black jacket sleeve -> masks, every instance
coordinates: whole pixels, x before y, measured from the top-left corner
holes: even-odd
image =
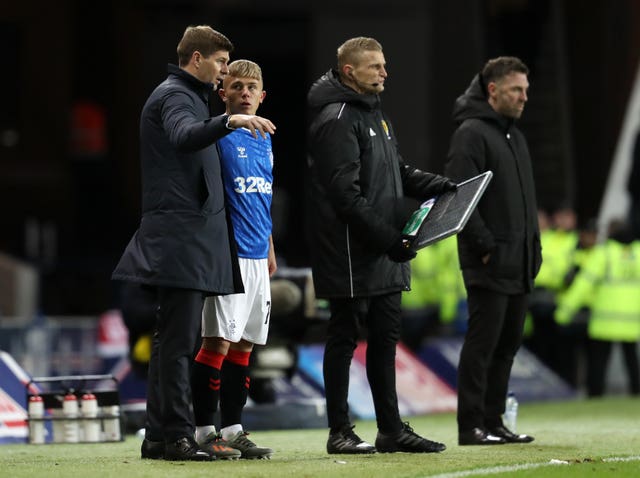
[[[408,165],[401,160],[400,163],[400,168],[404,191],[407,196],[422,201],[438,195],[448,190],[449,178],[420,170],[414,167]]]
[[[172,144],[181,152],[193,152],[205,148],[231,132],[226,127],[226,114],[202,120],[198,118],[197,109],[195,105],[196,98],[185,91],[174,90],[167,93],[163,99],[161,106],[161,116],[164,128]]]
[[[465,128],[459,128],[453,135],[447,162],[445,166],[445,174],[456,182],[461,182],[486,171],[484,144],[481,137],[471,129]],[[472,214],[464,229],[461,233],[469,240],[475,252],[481,257],[495,249],[495,240],[492,233],[486,225],[477,208]]]

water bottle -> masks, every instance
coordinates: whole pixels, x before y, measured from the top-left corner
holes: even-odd
[[[77,443],[79,440],[79,425],[78,421],[79,409],[77,397],[74,393],[70,391],[64,396],[63,405],[63,415],[65,418],[63,427],[64,431],[64,443]]]
[[[105,441],[120,441],[122,438],[120,427],[120,411],[118,405],[108,406],[102,407],[105,438]]]
[[[100,420],[98,417],[98,406],[96,396],[92,393],[85,393],[81,398],[81,411],[83,419],[83,441],[88,442],[99,442],[101,437],[101,427]]]
[[[518,408],[518,402],[516,398],[514,393],[510,391],[507,396],[505,407],[505,411],[503,417],[504,426],[512,432],[516,434],[516,427]]]
[[[65,420],[63,420],[64,415],[63,410],[60,406],[60,408],[53,408],[51,412],[52,420],[53,443],[65,443]]]
[[[43,418],[44,418],[44,407],[43,398],[38,395],[33,395],[29,397],[28,411],[29,423],[29,442],[33,444],[41,444],[45,443],[45,426]]]

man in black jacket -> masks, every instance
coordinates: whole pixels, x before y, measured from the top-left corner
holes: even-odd
[[[154,289],[157,302],[157,322],[149,368],[145,441],[141,450],[142,458],[177,460],[201,460],[214,459],[198,448],[195,442],[189,376],[190,364],[200,330],[204,295],[231,294],[243,291],[232,231],[228,224],[218,153],[215,142],[235,128],[246,127],[254,134],[274,133],[275,127],[269,120],[254,115],[232,115],[210,116],[209,98],[228,71],[227,65],[233,46],[225,36],[208,26],[187,27],[177,49],[180,67],[169,64],[169,76],[150,95],[141,113],[140,134],[141,172],[143,189],[141,222],[112,275],[112,279],[132,282]]]
[[[402,212],[403,195],[423,199],[457,187],[446,178],[418,170],[405,164],[400,156],[391,125],[381,110],[379,94],[383,91],[387,73],[381,45],[375,39],[358,37],[348,40],[337,49],[338,69],[327,72],[311,87],[308,96],[311,123],[309,131],[309,154],[308,158],[310,238],[314,285],[317,297],[329,299],[331,313],[323,367],[329,426],[328,453],[416,452],[438,452],[445,449],[445,445],[424,439],[402,422],[399,414],[395,378],[395,354],[400,331],[400,292],[409,289],[410,271],[408,261],[415,256],[400,232],[406,219]],[[350,365],[362,326],[368,329],[366,367],[376,412],[378,431],[375,447],[363,441],[352,430],[347,402]]]
[[[488,61],[480,74],[475,77],[466,92],[456,100],[453,116],[458,127],[452,138],[445,173],[458,182],[489,170],[494,171],[492,180],[465,228],[458,236],[459,259],[468,296],[469,321],[458,368],[458,417],[459,445],[501,444],[508,442],[530,442],[534,437],[514,434],[503,425],[501,416],[504,412],[509,378],[514,358],[521,343],[528,296],[541,263],[540,235],[537,220],[537,207],[530,156],[525,138],[514,123],[521,115],[527,100],[528,82],[528,67],[515,57],[500,57]]]

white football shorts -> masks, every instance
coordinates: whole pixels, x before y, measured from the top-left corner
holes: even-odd
[[[207,297],[204,304],[202,316],[202,337],[221,337],[228,341],[236,343],[243,339],[254,344],[265,345],[267,339],[271,308],[271,300],[270,281],[268,269],[268,259],[255,259],[239,258],[239,264],[245,291],[243,294],[237,294]]]

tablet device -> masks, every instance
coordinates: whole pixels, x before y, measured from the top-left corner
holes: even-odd
[[[458,183],[456,191],[449,191],[426,201],[413,213],[403,229],[403,233],[408,239],[413,250],[417,250],[460,232],[464,227],[487,187],[493,174],[490,170],[479,175]]]

